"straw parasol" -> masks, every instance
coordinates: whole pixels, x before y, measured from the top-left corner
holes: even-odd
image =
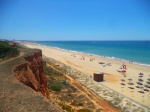
[[[149,92],[149,89],[145,88],[143,90],[147,92]]]
[[[138,76],[141,78],[144,76],[140,75]]]
[[[129,84],[132,80],[131,78],[127,79],[129,80]]]
[[[143,76],[145,74],[141,73],[139,75]]]
[[[150,81],[145,82],[148,84],[150,84]]]
[[[122,82],[126,80],[122,79],[121,78],[122,83],[119,83],[123,86],[121,86],[122,90],[123,93],[123,89],[125,85],[126,84]]]
[[[126,84],[122,82],[122,83],[119,84],[124,85]]]
[[[139,86],[136,86],[136,88],[140,88],[142,86],[137,85]]]
[[[132,86],[128,87],[131,89],[132,96],[133,98],[134,87],[130,87]],[[133,82],[132,84],[134,85]]]
[[[131,90],[132,86],[133,85],[135,84],[131,82],[128,83],[129,85],[127,89],[127,91],[129,87]]]
[[[139,78],[138,80],[141,82],[143,82],[143,79]]]
[[[145,92],[141,90],[137,92],[140,92],[138,93],[144,94]],[[144,95],[141,97],[143,97],[142,102],[144,101]]]
[[[143,85],[147,88],[150,88],[150,86],[147,84]]]
[[[127,80],[132,81],[131,77],[130,79]]]
[[[134,85],[134,83],[130,82],[131,83],[127,83],[130,85]]]
[[[122,83],[125,82],[125,79],[121,79]]]
[[[140,86],[141,92],[144,87],[142,86],[141,87]]]
[[[130,87],[128,88],[133,89],[135,88],[130,86]]]
[[[144,91],[149,92],[150,85],[147,84],[143,85],[147,88],[144,89]],[[149,100],[149,95],[148,98]]]
[[[137,82],[138,85],[143,85],[141,82]]]
[[[140,90],[141,91],[137,91],[140,93],[144,93],[144,91]]]

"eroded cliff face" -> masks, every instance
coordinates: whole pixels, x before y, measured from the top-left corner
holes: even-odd
[[[15,67],[14,72],[17,79],[22,83],[30,87],[35,90],[35,91],[40,92],[47,98],[49,99],[49,92],[47,86],[47,80],[43,70],[43,68],[42,53],[40,49],[38,52],[28,55],[24,57],[25,61],[26,62],[22,64]]]

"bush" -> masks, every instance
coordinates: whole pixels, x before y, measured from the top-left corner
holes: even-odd
[[[62,109],[67,111],[68,112],[73,112],[70,110],[72,110],[70,106],[61,104],[59,104],[62,108]]]
[[[12,48],[14,47],[10,46],[8,42],[4,42],[0,41],[0,57],[1,59],[9,57],[15,56],[19,54],[19,52],[17,48]]]
[[[80,102],[78,105],[81,106],[83,106],[83,103]]]
[[[56,86],[51,86],[50,90],[51,88],[51,90],[59,92],[61,90],[60,87]]]
[[[50,76],[51,75],[55,75],[57,76],[64,75],[58,71],[57,71],[54,69],[45,65],[45,64],[44,62],[45,67],[44,65],[44,72],[45,74]]]

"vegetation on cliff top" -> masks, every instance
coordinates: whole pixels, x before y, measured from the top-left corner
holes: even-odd
[[[51,98],[52,99],[60,106],[61,106],[62,109],[67,111],[68,112],[75,112],[73,111],[82,112],[92,112],[93,109],[95,109],[95,105],[88,99],[88,97],[83,94],[82,89],[78,84],[74,83],[72,84],[71,80],[66,77],[65,73],[65,68],[57,63],[58,64],[56,64],[51,61],[45,59],[43,63],[44,71],[45,75],[46,73],[48,83],[48,87],[50,92]],[[67,83],[64,83],[65,82]]]
[[[9,57],[13,57],[19,54],[19,50],[16,48],[10,45],[8,42],[0,41],[0,59],[9,58]]]

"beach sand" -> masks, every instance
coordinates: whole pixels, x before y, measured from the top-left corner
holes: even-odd
[[[122,95],[134,101],[144,105],[150,108],[150,92],[144,92],[144,94],[142,93],[136,92],[142,89],[140,89],[136,88],[139,77],[138,78],[140,70],[142,71],[144,75],[142,79],[143,79],[143,84],[146,84],[148,78],[150,78],[150,67],[148,66],[144,66],[132,63],[126,62],[124,62],[125,65],[127,66],[126,73],[127,76],[125,77],[120,73],[117,71],[123,63],[123,62],[124,61],[118,60],[110,59],[103,57],[91,55],[83,53],[76,52],[72,51],[59,49],[51,47],[41,45],[33,43],[24,43],[22,44],[30,48],[34,48],[41,49],[44,56],[45,55],[47,57],[52,58],[63,63],[75,68],[79,70],[88,74],[92,76],[94,72],[104,72],[104,81],[102,82],[98,82],[105,86],[112,89]],[[132,79],[132,82],[135,84],[131,86],[135,89],[132,89],[128,88],[129,85],[127,83],[130,81],[127,79]],[[97,63],[100,62],[111,63],[111,66],[107,66],[107,64],[104,68],[101,64]],[[121,79],[124,79],[125,81],[125,86],[120,85],[121,81]],[[90,61],[90,59],[95,59],[92,61]],[[120,87],[124,87],[123,89]],[[83,59],[84,56],[84,61]]]

